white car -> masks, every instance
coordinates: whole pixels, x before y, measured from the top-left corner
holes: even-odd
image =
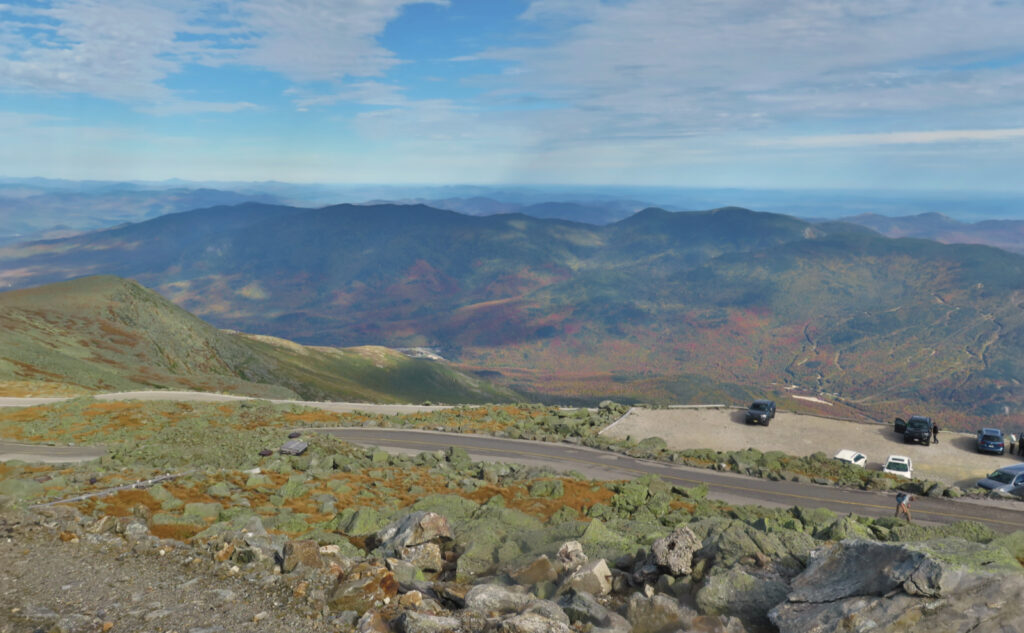
[[[848,449],[841,449],[833,458],[857,466],[862,467],[866,466],[867,458],[863,453]]]
[[[912,479],[912,462],[910,458],[906,456],[896,455],[890,455],[887,460],[883,468],[883,472],[900,476],[908,479]]]

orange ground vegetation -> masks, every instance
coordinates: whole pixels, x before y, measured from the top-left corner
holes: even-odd
[[[307,524],[326,522],[333,518],[333,513],[320,513],[314,498],[317,494],[328,494],[334,497],[336,507],[408,507],[428,494],[455,494],[482,504],[499,495],[505,506],[545,520],[564,507],[573,508],[584,521],[587,510],[595,504],[608,504],[614,494],[607,485],[563,478],[564,494],[561,498],[534,498],[529,495],[527,483],[504,486],[484,484],[472,492],[448,488],[448,479],[431,474],[426,467],[413,467],[405,470],[390,470],[394,478],[384,481],[364,473],[334,473],[330,480],[311,480],[305,483],[309,490],[302,497],[286,499],[282,506],[301,516]],[[102,513],[117,517],[139,515],[141,505],[150,513],[161,511],[161,504],[145,490],[122,490],[106,497],[86,499],[75,504],[83,513],[92,514],[101,509]],[[288,481],[289,476],[277,473],[264,473],[272,482],[270,486],[257,489],[243,487],[249,474],[239,472],[224,473],[222,480],[239,489],[257,514],[269,516],[270,496]],[[165,482],[164,488],[183,503],[212,502],[228,506],[230,501],[212,497],[204,491],[215,481],[207,480],[186,485],[176,482]],[[206,523],[153,526],[153,533],[163,538],[187,540],[206,527]],[[336,493],[327,485],[329,481],[341,482],[345,487]],[[672,508],[685,507],[685,503],[675,501]],[[423,489],[414,494],[410,490],[415,486]]]

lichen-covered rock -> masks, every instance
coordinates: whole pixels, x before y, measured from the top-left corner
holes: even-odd
[[[703,545],[696,535],[687,526],[679,526],[671,534],[654,542],[651,549],[651,560],[661,570],[675,576],[681,576],[691,573],[693,555]]]
[[[483,584],[474,586],[465,594],[465,608],[471,609],[485,613],[506,614],[520,612],[537,599],[533,596],[517,588],[512,588],[498,585]]]
[[[567,624],[533,613],[525,613],[510,616],[489,624],[485,631],[489,633],[573,633]]]
[[[816,538],[822,540],[826,540],[837,541],[849,538],[873,539],[873,533],[870,527],[864,524],[859,522],[851,516],[844,516],[837,519],[814,534]]]
[[[531,497],[548,498],[561,498],[564,494],[564,485],[561,479],[546,479],[537,481],[529,487],[529,493]]]
[[[285,573],[290,573],[300,565],[310,568],[319,568],[324,566],[323,560],[320,554],[318,543],[313,540],[299,540],[295,541],[289,541],[284,544],[282,551],[282,557],[281,570]]]
[[[376,509],[368,507],[350,507],[342,511],[337,518],[338,529],[344,533],[355,536],[364,536],[375,532],[386,524],[386,519]]]
[[[383,556],[399,558],[412,563],[424,571],[440,571],[442,562],[441,558],[443,545],[453,540],[454,535],[446,518],[434,512],[417,511],[389,524],[376,533],[374,540],[377,545],[377,549]]]
[[[737,567],[721,573],[712,575],[705,579],[704,583],[695,596],[696,606],[701,613],[711,615],[731,615],[737,617],[746,623],[760,627],[768,626],[767,612],[774,606],[786,599],[790,586],[779,577],[756,577]]]
[[[702,526],[703,521],[691,525],[695,534],[706,533],[699,556],[710,561],[715,567],[729,568],[741,562],[753,563],[765,556],[783,570],[794,575],[803,570],[810,552],[817,544],[809,534],[787,530],[767,533],[739,521],[727,521],[708,519],[708,526]]]
[[[1024,575],[1019,562],[1004,548],[986,546],[957,539],[942,539],[911,545],[902,545],[850,540],[815,552],[806,571],[794,579],[788,599],[771,610],[769,617],[782,633],[822,633],[836,630],[840,623],[848,630],[868,630],[890,633],[912,629],[940,633],[967,631],[992,633],[1017,629],[1024,619],[1024,606],[1019,599],[1024,593]]]

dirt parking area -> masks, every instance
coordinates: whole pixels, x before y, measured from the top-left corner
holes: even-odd
[[[603,435],[621,439],[629,437],[636,441],[654,436],[663,438],[671,449],[708,448],[719,450],[741,450],[751,447],[763,451],[778,450],[791,455],[804,456],[820,451],[832,456],[841,449],[852,449],[867,455],[869,469],[880,470],[888,456],[894,454],[909,456],[913,461],[915,477],[937,480],[967,488],[974,486],[976,481],[999,467],[1024,461],[1023,457],[986,455],[975,452],[975,435],[940,431],[938,445],[905,444],[889,425],[845,421],[779,411],[768,427],[744,423],[744,409],[725,408],[649,409],[634,408],[619,420],[602,431]]]

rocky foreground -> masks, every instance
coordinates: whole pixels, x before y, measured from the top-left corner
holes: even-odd
[[[1024,572],[1009,549],[1022,548],[1022,533],[988,546],[950,537],[907,545],[852,538],[818,547],[811,541],[725,519],[706,519],[680,526],[645,549],[612,561],[589,555],[587,545],[571,540],[521,566],[457,582],[451,573],[457,566],[453,527],[443,515],[426,511],[409,512],[362,540],[365,551],[273,535],[255,515],[221,523],[187,543],[153,536],[141,516],[88,518],[70,507],[56,506],[37,511],[7,510],[0,519],[0,632],[86,632],[115,631],[202,633],[254,631],[341,631],[415,633],[494,631],[503,633],[628,632],[860,631],[1001,632],[1024,630]]]
[[[622,633],[867,631],[996,632],[1024,631],[1024,530],[1003,536],[976,522],[926,527],[895,519],[838,515],[826,509],[735,506],[709,499],[703,486],[682,487],[648,476],[630,481],[605,482],[513,464],[475,463],[459,448],[406,456],[355,447],[321,434],[303,435],[309,447],[299,456],[266,449],[291,439],[293,426],[318,422],[310,412],[255,403],[231,405],[131,405],[82,401],[0,415],[0,436],[26,441],[103,442],[110,452],[98,461],[69,465],[0,462],[0,633],[128,631],[134,633],[232,633],[244,631],[352,631],[384,633],[617,631]],[[512,430],[602,426],[601,413],[487,408],[446,413],[462,431],[501,424]],[[779,456],[746,451],[727,458],[738,473],[787,467]],[[833,460],[811,456],[803,466],[834,470]],[[657,442],[643,440],[635,450],[658,451]]]

